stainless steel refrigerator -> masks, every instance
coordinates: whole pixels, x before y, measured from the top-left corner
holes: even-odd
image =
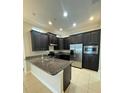
[[[72,66],[80,68],[82,68],[82,60],[83,48],[83,44],[70,44],[70,47],[71,53],[72,51],[71,58],[69,58],[73,61]]]

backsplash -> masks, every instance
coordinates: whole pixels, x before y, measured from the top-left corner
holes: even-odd
[[[49,53],[49,51],[54,51],[56,53],[61,52],[70,53],[70,50],[54,50],[54,46],[49,46],[49,50],[47,51],[33,51],[29,54],[31,55],[26,55],[26,57],[32,56],[43,55],[41,54],[45,55],[48,55]]]

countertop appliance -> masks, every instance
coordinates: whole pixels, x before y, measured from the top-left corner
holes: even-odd
[[[85,47],[84,45],[84,49],[83,62],[83,68],[90,69],[91,70],[98,71],[99,65],[99,46],[97,45],[86,45]]]
[[[80,68],[82,68],[82,60],[83,48],[83,44],[70,44],[70,51],[71,51],[70,55],[71,53],[70,60],[73,61],[72,66]]]

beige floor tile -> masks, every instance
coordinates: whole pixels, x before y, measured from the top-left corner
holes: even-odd
[[[24,84],[22,85],[24,85],[23,89],[24,87],[24,92],[22,93],[51,93],[51,91],[37,79],[31,74],[28,74],[24,76]]]
[[[71,83],[65,92],[66,93],[100,93],[101,89],[100,74],[101,73],[85,69],[80,69],[72,67],[72,76]],[[24,84],[23,83],[24,88],[23,93],[52,93],[48,88],[37,79],[30,73],[25,75],[24,76],[23,82]]]
[[[100,91],[101,89],[101,85],[99,80],[98,82],[94,82],[89,84],[89,88],[96,91]]]
[[[27,93],[27,90],[24,86],[23,89],[23,93]]]
[[[70,85],[65,92],[66,93],[86,93],[87,92],[87,88],[85,87],[81,87],[71,83]]]
[[[101,90],[96,90],[90,89],[89,88],[88,93],[101,93]]]

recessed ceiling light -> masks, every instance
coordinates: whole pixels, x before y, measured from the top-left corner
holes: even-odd
[[[73,27],[76,27],[77,24],[75,23],[73,23]]]
[[[50,25],[52,25],[52,22],[50,21],[47,23]]]
[[[68,12],[66,11],[64,11],[63,16],[66,17],[68,16]]]
[[[63,31],[63,29],[61,28],[58,30]]]
[[[90,21],[94,20],[94,17],[92,15],[89,19]]]

